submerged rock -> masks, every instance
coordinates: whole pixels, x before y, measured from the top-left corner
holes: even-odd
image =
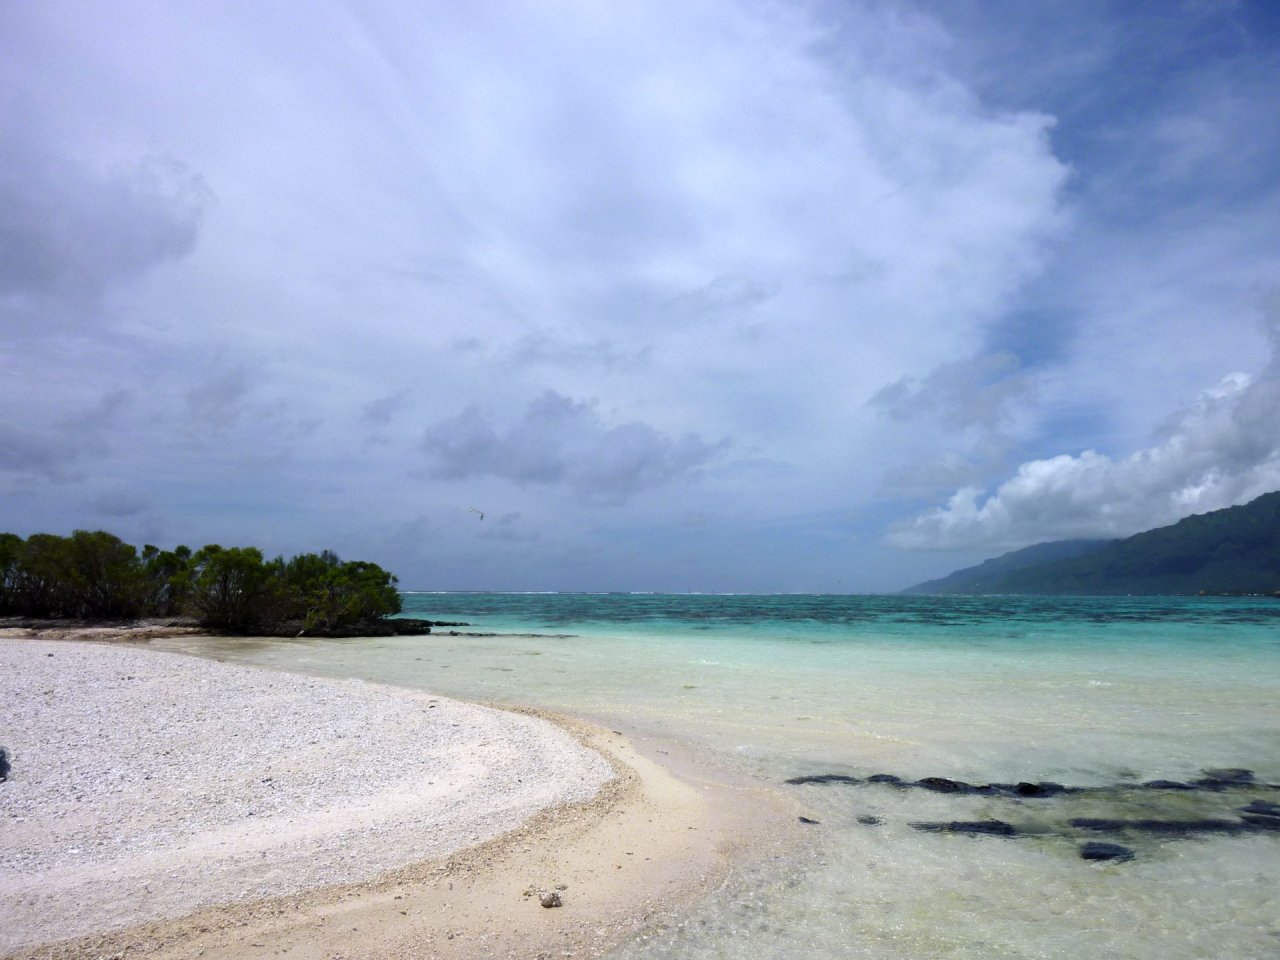
[[[866,779],[868,783],[899,785],[902,783],[901,778],[895,775],[887,774],[876,774]]]
[[[1013,791],[1018,797],[1035,798],[1044,798],[1059,795],[1067,792],[1068,788],[1061,784],[1053,782],[1040,782],[1036,783],[1020,782],[1014,786]]]
[[[973,792],[974,788],[965,782],[951,780],[943,777],[927,777],[917,781],[914,785],[922,788],[941,793],[968,793]]]
[[[1256,799],[1244,806],[1237,809],[1244,813],[1280,817],[1280,804],[1273,802],[1260,799]]]
[[[1157,779],[1145,782],[1141,785],[1145,789],[1189,791],[1196,789],[1194,785],[1181,782],[1162,779]]]
[[[1011,838],[1019,835],[1019,830],[1011,824],[997,820],[978,821],[920,822],[912,822],[910,826],[918,830],[926,832],[1005,837]]]
[[[860,824],[870,826],[878,826],[883,824],[884,820],[880,817],[869,815],[857,816],[857,822]]]
[[[1193,782],[1195,786],[1211,789],[1218,789],[1231,786],[1251,785],[1256,781],[1252,770],[1238,768],[1204,769],[1204,777]]]
[[[1109,833],[1136,832],[1168,836],[1187,836],[1206,833],[1218,833],[1227,834],[1243,832],[1247,827],[1243,822],[1208,818],[1190,820],[1124,819],[1100,818],[1074,818],[1069,823],[1078,829]]]
[[[822,774],[793,777],[785,781],[788,785],[821,784],[839,783],[846,784],[857,784],[861,782],[858,778],[840,774]]]
[[[1099,841],[1089,841],[1081,845],[1079,852],[1082,859],[1093,861],[1129,861],[1134,859],[1135,855],[1131,849],[1117,844]]]
[[[1273,831],[1280,831],[1280,816],[1253,814],[1243,814],[1240,819],[1251,828],[1258,830]]]

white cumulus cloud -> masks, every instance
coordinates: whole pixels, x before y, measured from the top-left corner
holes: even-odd
[[[1235,372],[1201,394],[1196,403],[1169,419],[1155,444],[1118,459],[1093,450],[1026,462],[988,497],[980,487],[968,486],[956,491],[947,504],[897,526],[890,534],[890,543],[908,548],[1012,547],[1061,538],[1123,536],[1173,522],[1185,516],[1243,503],[1263,493],[1280,488],[1280,352],[1257,377]],[[1280,326],[1271,331],[1273,342],[1280,351]]]

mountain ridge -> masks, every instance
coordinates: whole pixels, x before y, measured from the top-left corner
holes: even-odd
[[[1010,552],[940,578],[911,586],[902,593],[931,595],[960,594],[1120,595],[1259,594],[1280,593],[1280,491],[1264,494],[1246,504],[1186,517],[1175,523],[1116,540],[1074,540],[1050,541]]]

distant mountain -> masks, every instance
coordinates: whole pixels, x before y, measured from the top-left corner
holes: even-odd
[[[1007,553],[984,561],[979,565],[959,570],[941,578],[919,584],[902,591],[907,594],[980,594],[998,592],[992,586],[1003,582],[1007,577],[1024,569],[1101,551],[1116,541],[1109,540],[1092,540],[1078,539],[1045,542]]]
[[[1263,495],[1245,505],[1188,517],[1176,523],[1115,541],[1070,540],[1050,542],[1015,551],[944,577],[908,588],[907,594],[979,594],[1124,595],[1267,593],[1280,591],[1280,491]]]

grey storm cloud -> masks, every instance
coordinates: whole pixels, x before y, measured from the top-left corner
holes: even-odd
[[[931,498],[990,477],[994,471],[1008,469],[1008,454],[1015,444],[1007,432],[1015,411],[1031,394],[1033,383],[1015,354],[1004,351],[982,354],[937,366],[923,378],[903,377],[876,392],[867,405],[901,424],[912,424],[912,430],[921,430],[920,421],[929,420],[941,425],[934,448],[925,456],[886,471],[881,483],[885,494],[899,498],[922,496]]]
[[[948,425],[962,427],[972,425],[995,427],[1004,418],[1008,403],[1025,395],[1030,387],[1030,380],[1020,373],[1020,364],[1017,357],[1007,352],[996,352],[940,365],[922,379],[904,377],[882,388],[870,399],[869,404],[900,420],[909,420],[922,415],[935,415]]]
[[[12,474],[38,475],[50,479],[58,479],[63,477],[80,455],[80,449],[72,437],[52,437],[41,431],[33,431],[8,424],[0,424],[0,471]]]
[[[387,425],[401,412],[411,405],[406,391],[398,392],[377,398],[366,403],[361,408],[361,421],[367,425],[383,427]]]
[[[117,389],[105,394],[91,407],[42,429],[12,423],[0,424],[0,473],[22,478],[39,478],[51,481],[69,481],[79,476],[79,466],[87,457],[102,453],[106,448],[106,439],[121,412],[134,398],[129,391]]]
[[[1280,318],[1271,317],[1267,326],[1273,352],[1270,362],[1256,377],[1234,372],[1166,422],[1153,445],[1117,459],[1093,450],[1028,461],[984,500],[981,488],[972,486],[959,489],[945,505],[897,526],[889,535],[889,542],[907,548],[1012,547],[1059,538],[1123,536],[1175,521],[1187,515],[1227,507],[1280,488]]]
[[[103,173],[54,153],[25,148],[20,138],[9,137],[6,147],[0,147],[0,251],[0,303],[21,304],[34,300],[94,300],[115,282],[131,279],[160,264],[187,256],[195,247],[203,208],[210,198],[202,183],[179,163],[155,158]]]
[[[88,504],[89,508],[98,515],[114,517],[126,517],[135,516],[142,513],[151,506],[151,502],[145,497],[137,493],[124,490],[110,490],[96,495]]]
[[[524,484],[565,485],[589,501],[619,504],[644,489],[660,486],[691,474],[727,445],[707,442],[692,432],[673,438],[638,420],[611,426],[602,421],[593,402],[577,400],[549,389],[528,404],[521,419],[505,427],[496,426],[486,414],[474,407],[427,427],[420,445],[431,461],[430,474],[445,480],[490,475]]]
[[[253,389],[250,371],[242,366],[237,366],[214,375],[191,387],[186,393],[186,404],[189,415],[206,429],[223,428],[236,422],[243,415],[246,401]]]

